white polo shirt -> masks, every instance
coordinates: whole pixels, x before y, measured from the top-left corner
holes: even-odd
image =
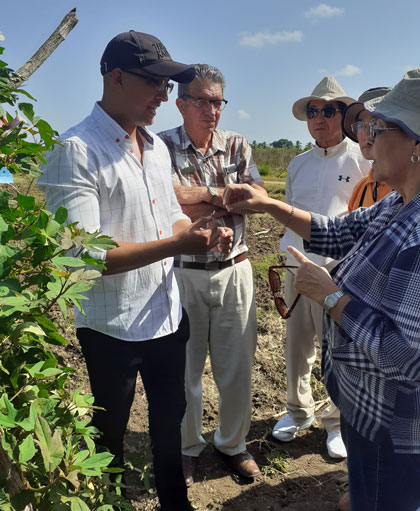
[[[300,209],[329,216],[341,216],[348,213],[348,202],[354,187],[368,172],[371,165],[362,155],[358,144],[345,137],[342,142],[335,146],[326,149],[316,146],[310,150],[295,157],[290,163],[287,171],[286,194],[286,202]],[[287,230],[280,243],[280,250],[287,253],[287,264],[298,265],[297,261],[287,251],[287,246],[291,245],[304,253],[307,258],[318,265],[332,267],[332,259],[310,253],[305,253],[302,238],[291,230]]]
[[[170,157],[165,144],[155,135],[145,129],[139,129],[144,145],[143,164],[135,157],[130,136],[96,103],[91,115],[61,136],[62,146],[56,146],[47,157],[47,163],[38,182],[39,188],[45,192],[48,208],[54,212],[62,205],[68,210],[68,222],[77,222],[88,232],[100,231],[117,241],[142,242],[158,240],[172,236],[172,224],[181,219],[189,219],[183,213],[176,199],[172,186]],[[87,318],[75,310],[76,327],[87,327],[125,341],[140,341],[165,336],[177,330],[181,317],[181,308],[178,289],[173,270],[173,258],[169,257],[144,267],[114,275],[103,275],[85,295],[89,299],[82,302]],[[105,252],[98,257],[105,258]]]

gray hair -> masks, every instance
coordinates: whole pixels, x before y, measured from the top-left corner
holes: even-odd
[[[206,64],[195,64],[193,66],[195,70],[195,78],[199,80],[200,82],[204,81],[208,81],[212,83],[220,84],[223,93],[225,86],[225,79],[221,71],[214,67]],[[189,83],[178,83],[178,97],[182,97],[189,93]]]

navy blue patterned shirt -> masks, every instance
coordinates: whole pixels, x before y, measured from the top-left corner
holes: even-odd
[[[393,192],[371,208],[361,208],[344,217],[334,218],[312,214],[311,242],[305,244],[305,250],[342,260],[333,272],[334,282],[352,299],[343,310],[340,326],[324,313],[323,356],[323,369],[328,392],[346,420],[362,435],[372,441],[379,443],[386,434],[390,433],[395,453],[420,454],[420,194],[404,206],[401,196]]]

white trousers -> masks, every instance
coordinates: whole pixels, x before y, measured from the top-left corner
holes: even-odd
[[[312,367],[316,359],[315,336],[322,342],[322,321],[323,311],[322,306],[302,295],[291,316],[287,321],[286,348],[287,401],[286,407],[290,416],[297,425],[301,424],[314,414],[314,403],[310,383]],[[321,420],[327,432],[340,430],[340,412],[332,402],[329,407],[322,412]],[[294,276],[290,271],[286,269],[285,290],[286,303],[290,306],[296,297],[296,291],[293,284]]]
[[[183,307],[187,310],[190,321],[191,334],[187,346],[186,372],[185,377],[187,408],[181,428],[183,455],[198,456],[206,444],[202,434],[202,376],[207,355],[209,352],[212,371],[219,393],[219,422],[213,441],[216,448],[227,455],[234,455],[246,449],[245,441],[250,427],[251,411],[251,374],[257,339],[256,313],[251,263],[247,259],[231,267],[215,271],[180,268],[175,269]]]

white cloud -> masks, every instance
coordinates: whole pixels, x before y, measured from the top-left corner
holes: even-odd
[[[348,77],[356,75],[361,73],[361,69],[356,66],[352,65],[348,64],[350,65],[347,65],[343,68],[335,73],[338,76],[346,76]]]
[[[288,32],[282,31],[284,32],[277,32],[273,33],[267,32],[258,32],[254,34],[244,33],[240,34],[241,38],[240,39],[239,44],[243,46],[248,46],[256,48],[260,48],[268,44],[274,45],[279,43],[286,42],[301,42],[303,35],[301,31]]]
[[[245,110],[241,109],[240,108],[237,112],[238,116],[239,119],[243,120],[247,120],[251,118],[251,117]]]
[[[313,7],[304,13],[305,18],[329,18],[343,14],[344,9],[335,7],[332,7],[328,5],[323,3],[318,5],[317,7]]]

